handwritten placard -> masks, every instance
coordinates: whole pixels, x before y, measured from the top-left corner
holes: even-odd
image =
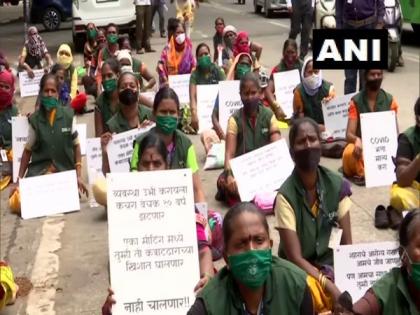
[[[19,73],[19,84],[21,97],[37,96],[39,92],[41,78],[45,73],[43,69],[39,69],[37,70],[33,70],[34,74],[34,78],[30,79],[26,71],[20,72]]]
[[[300,77],[299,71],[296,69],[293,70],[280,72],[274,74],[274,79],[275,91],[276,99],[286,115],[287,118],[291,118],[293,113],[293,92],[297,85],[301,82]]]
[[[148,131],[155,126],[154,124],[146,128],[137,128],[118,134],[113,135],[112,138],[107,147],[107,152],[110,170],[112,172],[129,172],[130,170],[129,164],[133,151],[133,145],[134,141],[139,135]]]
[[[102,153],[100,139],[99,137],[97,138],[88,138],[86,141],[86,154],[87,168],[89,184],[93,185],[97,178],[103,177],[102,168]]]
[[[68,171],[26,178],[22,178],[19,182],[19,186],[21,198],[21,213],[23,219],[27,219],[34,218],[80,210],[80,204],[78,191],[76,170]]]
[[[85,124],[76,124],[76,129],[78,133],[78,137],[80,145],[81,155],[85,155],[86,153],[86,147],[87,129],[87,125]]]
[[[16,182],[18,176],[22,155],[26,144],[28,139],[29,124],[27,116],[17,116],[12,118],[12,139],[13,161],[13,182]]]
[[[338,97],[337,97],[326,103],[322,104],[322,108],[324,120],[325,128],[328,134],[335,139],[345,139],[346,135],[347,124],[348,116],[349,103],[354,94],[354,93]]]
[[[190,169],[128,173],[112,173],[107,175],[109,252],[111,285],[115,293],[116,303],[113,308],[113,314],[120,315],[136,313],[149,315],[186,314],[195,299],[193,290],[199,279],[199,267],[193,195],[192,174]],[[156,279],[166,279],[164,285]]]
[[[240,82],[236,80],[237,81],[223,81],[219,82],[219,123],[222,129],[226,132],[229,118],[235,111],[243,106],[240,95],[239,86]]]
[[[181,104],[189,104],[190,102],[189,86],[190,78],[190,74],[183,74],[181,75],[169,75],[169,86],[177,93],[179,100]]]
[[[398,249],[400,248],[396,242],[379,242],[377,243],[368,243],[349,245],[345,245],[339,246],[334,249],[334,265],[335,283],[342,291],[347,290],[352,297],[354,302],[358,301],[364,294],[375,282],[392,268],[399,265],[400,259]]]
[[[238,188],[241,201],[249,201],[253,200],[256,194],[262,192],[272,192],[278,189],[291,173],[294,167],[294,164],[290,156],[289,149],[285,140],[281,139],[251,152],[232,159],[230,163]]]
[[[392,158],[396,156],[398,143],[397,138],[397,131],[396,120],[394,111],[380,112],[361,114],[360,117],[365,173],[366,187],[390,186],[396,180],[395,169]]]
[[[199,120],[199,133],[202,133],[203,131],[211,129],[213,127],[212,120],[212,114],[217,96],[220,87],[216,84],[213,85],[197,85],[197,112]]]

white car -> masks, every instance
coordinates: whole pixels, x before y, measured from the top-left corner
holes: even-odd
[[[94,23],[99,28],[105,28],[110,23],[116,24],[119,28],[120,33],[126,32],[134,35],[136,23],[135,8],[133,0],[73,0],[73,27],[72,29],[74,46],[77,51],[82,51],[86,38],[86,27],[88,23]]]

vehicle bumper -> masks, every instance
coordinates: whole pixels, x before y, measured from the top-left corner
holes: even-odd
[[[117,25],[120,31],[126,31],[135,28],[136,24],[135,17],[131,20],[127,20],[127,17],[114,18],[113,16],[113,23]],[[73,21],[73,32],[77,34],[80,33],[85,33],[86,27],[87,24],[89,20],[85,21],[83,21],[79,18],[74,16]],[[94,22],[97,27],[106,27],[109,23],[109,18],[107,19],[95,19]]]

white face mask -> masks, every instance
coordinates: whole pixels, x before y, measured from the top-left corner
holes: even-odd
[[[319,87],[321,85],[319,84],[321,79],[320,75],[316,74],[312,74],[311,76],[305,77],[304,76],[303,80],[308,88],[313,89],[315,89]]]
[[[177,44],[182,45],[184,43],[185,39],[186,38],[185,33],[181,33],[183,34],[179,34],[176,38],[176,40],[175,38]]]
[[[125,65],[121,67],[121,73],[127,72],[131,72],[131,73],[133,72],[132,68],[133,67],[129,65]]]

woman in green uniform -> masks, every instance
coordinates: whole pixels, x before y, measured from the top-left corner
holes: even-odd
[[[295,163],[295,167],[292,173],[280,188],[275,204],[275,210],[281,241],[279,256],[287,259],[303,269],[311,278],[311,290],[317,291],[314,296],[321,296],[321,300],[317,307],[317,312],[331,311],[341,293],[334,283],[333,266],[333,250],[329,247],[352,243],[349,211],[352,204],[349,198],[351,192],[349,183],[340,176],[319,165],[321,154],[321,140],[318,124],[310,118],[302,118],[295,121],[289,133],[290,152]],[[338,234],[337,240],[332,237]]]
[[[43,76],[40,83],[41,99],[41,107],[31,115],[29,119],[29,125],[28,140],[22,155],[18,178],[43,175],[49,173],[61,172],[75,169],[77,173],[77,182],[80,192],[88,193],[86,188],[81,178],[81,154],[75,119],[73,110],[59,105],[58,94],[59,83],[55,75],[49,74]],[[11,189],[11,196],[9,200],[9,205],[13,211],[19,212],[20,208],[20,202],[19,193],[15,184]]]

